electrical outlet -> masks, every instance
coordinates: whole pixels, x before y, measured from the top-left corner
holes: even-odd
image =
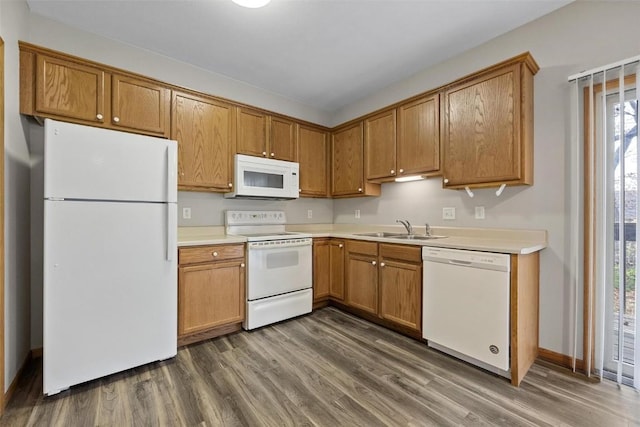
[[[442,209],[442,218],[445,220],[455,220],[455,208],[453,207],[446,207]]]
[[[360,209],[356,209],[354,215],[355,218],[358,219],[360,218]]]
[[[485,210],[484,206],[476,206],[475,209],[475,219],[479,219],[480,220],[485,219]]]
[[[313,213],[311,209],[310,208],[307,212],[307,217],[308,219],[312,219],[313,217]]]
[[[186,207],[182,209],[182,218],[185,219],[191,219],[191,208]]]

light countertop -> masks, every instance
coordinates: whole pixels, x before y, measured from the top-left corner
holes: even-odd
[[[313,238],[329,237],[390,243],[472,250],[516,254],[527,254],[543,250],[547,245],[547,232],[543,230],[499,229],[452,227],[432,227],[431,234],[448,236],[446,238],[427,240],[408,240],[363,236],[358,236],[354,233],[387,231],[388,232],[403,233],[407,231],[401,226],[368,225],[348,224],[301,224],[287,226],[287,231],[309,233]],[[224,226],[213,226],[209,227],[178,227],[178,247],[188,246],[241,243],[246,242],[246,238],[237,236],[225,235]],[[424,227],[414,227],[414,234],[424,234]]]

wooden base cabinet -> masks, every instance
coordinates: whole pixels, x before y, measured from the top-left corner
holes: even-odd
[[[380,317],[413,330],[420,331],[422,326],[421,306],[422,298],[422,269],[421,246],[408,246],[384,244],[379,244],[380,258],[380,274],[379,278],[380,292]]]
[[[421,329],[422,273],[421,247],[417,246],[386,244],[360,241],[347,241],[346,270],[346,294],[344,303],[347,307],[355,309],[360,313],[365,313],[370,320],[379,319],[384,325],[397,328],[417,338]]]
[[[318,307],[325,305],[329,298],[339,301],[344,300],[344,255],[345,253],[343,240],[324,238],[314,239],[313,246],[313,288],[314,304]]]
[[[183,248],[179,248],[178,297],[178,345],[184,345],[230,332],[226,326],[235,325],[240,330],[240,323],[245,319],[245,268],[244,245],[217,245]]]

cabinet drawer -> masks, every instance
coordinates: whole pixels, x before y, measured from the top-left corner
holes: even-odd
[[[179,265],[190,264],[235,259],[244,257],[244,244],[238,244],[236,245],[220,245],[204,246],[184,248],[179,248]]]
[[[361,241],[353,240],[348,240],[347,245],[348,251],[351,253],[356,253],[368,255],[375,256],[377,257],[378,253],[378,243],[372,242]]]
[[[422,247],[420,246],[397,245],[391,244],[382,244],[382,242],[379,246],[380,256],[384,258],[409,261],[409,262],[422,263],[421,255],[421,251]]]

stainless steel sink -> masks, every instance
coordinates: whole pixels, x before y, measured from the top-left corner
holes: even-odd
[[[401,236],[402,234],[386,232],[368,232],[366,233],[356,233],[353,235],[367,237],[390,238],[394,238],[398,236]]]
[[[438,235],[420,235],[412,234],[412,235],[387,232],[370,232],[366,233],[359,233],[353,234],[357,236],[369,237],[386,238],[408,240],[429,240],[436,239],[445,238],[448,236]]]
[[[412,240],[425,240],[440,239],[445,238],[448,236],[438,235],[412,235],[402,234],[404,235],[387,236],[389,237],[397,239]]]

